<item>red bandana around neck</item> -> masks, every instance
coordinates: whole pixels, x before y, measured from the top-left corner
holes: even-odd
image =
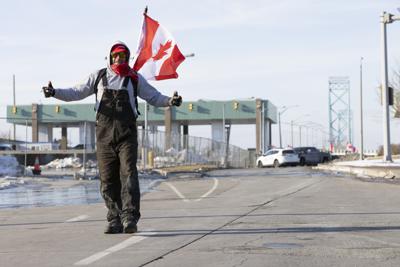
[[[138,81],[138,77],[136,73],[130,67],[128,63],[123,63],[121,64],[115,64],[111,65],[112,70],[118,75],[124,77],[130,76],[133,80]]]
[[[120,64],[112,64],[111,67],[112,69],[117,75],[125,77],[126,76],[130,75],[131,71],[131,69],[128,63],[122,63]]]

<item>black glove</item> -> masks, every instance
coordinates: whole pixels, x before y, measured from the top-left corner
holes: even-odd
[[[173,97],[169,98],[169,105],[172,106],[177,106],[179,107],[182,103],[182,97],[178,95],[178,93],[176,90],[173,95]]]
[[[51,81],[49,81],[47,88],[46,86],[42,87],[43,92],[45,97],[47,98],[49,97],[53,97],[55,94],[55,90],[52,85]]]

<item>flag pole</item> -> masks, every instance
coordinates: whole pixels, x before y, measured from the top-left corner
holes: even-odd
[[[148,104],[146,100],[145,103],[145,111],[144,132],[144,137],[145,143],[144,141],[144,146],[143,153],[144,151],[143,164],[143,169],[146,170],[147,168],[147,151],[148,133]],[[148,8],[148,6],[146,6],[144,12],[144,16],[147,16]]]

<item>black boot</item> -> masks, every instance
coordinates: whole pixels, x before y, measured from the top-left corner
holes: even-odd
[[[126,233],[136,233],[137,231],[137,221],[133,219],[126,219],[128,220],[124,220],[123,225],[123,232]]]
[[[120,218],[115,218],[110,221],[109,222],[104,231],[105,234],[113,234],[122,233],[123,231],[123,227],[121,223]]]

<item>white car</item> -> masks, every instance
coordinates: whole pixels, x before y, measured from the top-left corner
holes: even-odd
[[[299,157],[297,153],[292,149],[271,149],[261,156],[257,158],[256,163],[258,168],[259,167],[260,168],[268,166],[272,166],[276,168],[280,166],[289,165],[295,166],[299,164]]]

